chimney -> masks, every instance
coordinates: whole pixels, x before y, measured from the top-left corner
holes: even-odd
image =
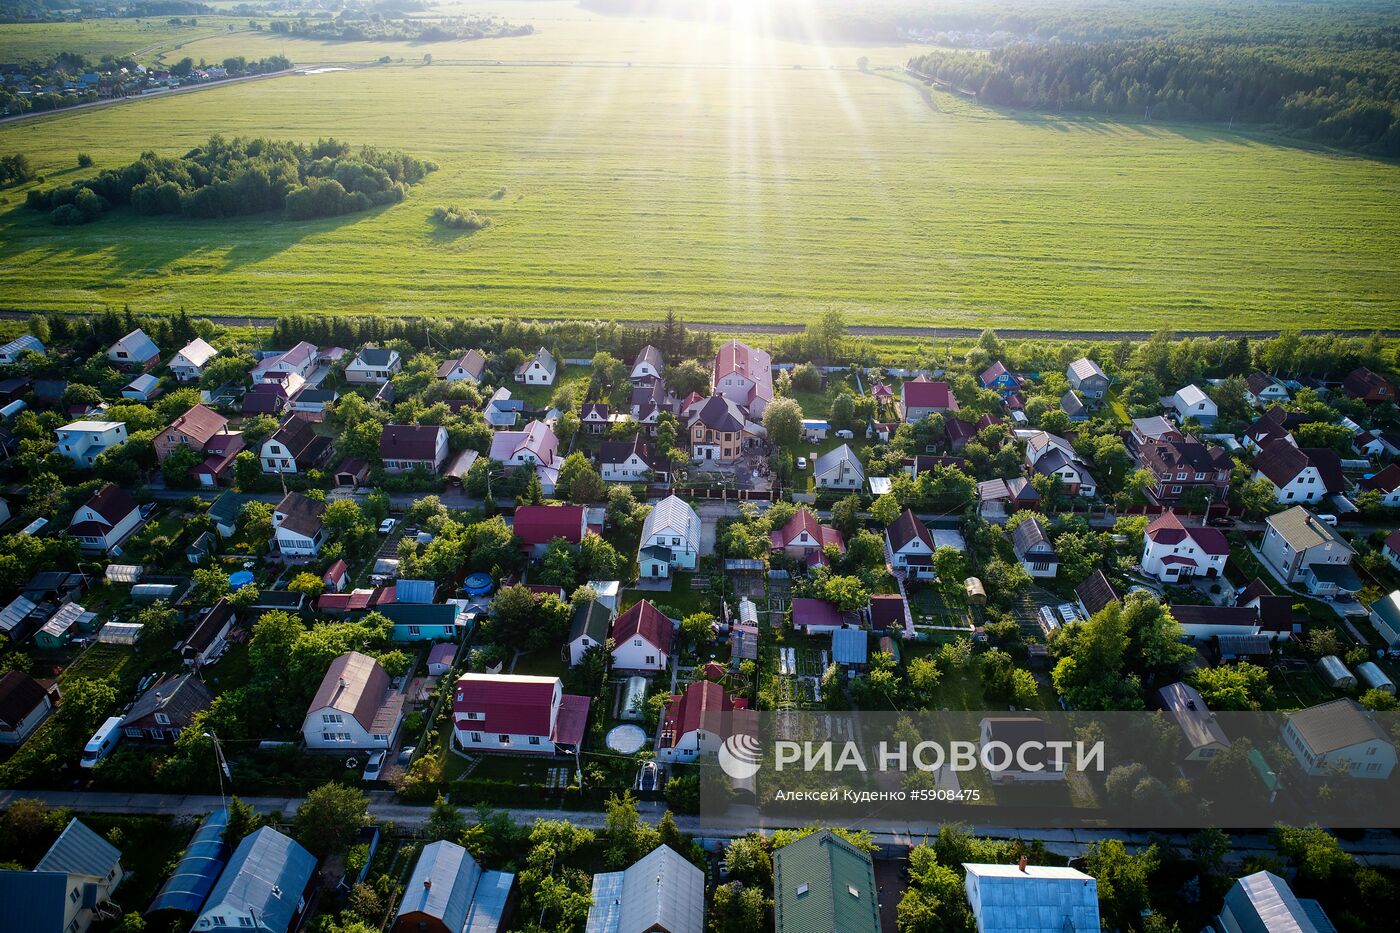
[[[1028,858],[1023,854],[1018,861],[1018,868],[1020,872],[1025,873],[1027,872]]]
[[[424,880],[423,884],[424,890],[430,890],[432,886],[432,880],[429,878]]]

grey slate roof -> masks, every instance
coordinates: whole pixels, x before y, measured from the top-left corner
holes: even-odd
[[[593,642],[601,644],[606,640],[610,622],[610,612],[607,606],[596,600],[589,600],[576,607],[572,614],[568,641],[573,642],[586,633]]]
[[[122,723],[123,728],[129,725],[136,724],[157,712],[163,713],[170,718],[170,725],[181,728],[190,724],[195,713],[208,707],[212,702],[212,694],[193,672],[187,672],[163,679],[152,686],[134,705]]]
[[[206,904],[206,909],[221,904],[227,904],[255,912],[270,931],[287,931],[296,912],[298,902],[317,865],[317,859],[299,844],[271,827],[262,827],[242,840],[215,885]]]
[[[482,874],[481,867],[465,848],[449,841],[437,841],[424,846],[405,889],[397,916],[419,913],[441,920],[448,930],[461,930],[465,924],[475,890]]]
[[[122,852],[75,818],[71,820],[36,867],[36,871],[54,871],[106,879],[119,863]]]
[[[1287,715],[1289,722],[1315,755],[1325,754],[1375,739],[1388,742],[1389,736],[1374,719],[1353,700],[1343,697]]]
[[[703,933],[705,922],[705,878],[703,872],[668,846],[661,845],[621,872],[598,873],[594,877],[593,892],[594,904],[589,913],[586,933],[649,933],[660,929],[670,933]]]

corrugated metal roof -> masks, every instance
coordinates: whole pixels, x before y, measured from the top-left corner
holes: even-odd
[[[4,913],[0,920],[0,928],[27,933],[64,933],[65,903],[68,887],[68,875],[63,872],[0,870],[0,904],[4,904]]]
[[[585,933],[641,933],[653,930],[664,930],[668,933],[702,933],[704,926],[704,900],[705,882],[703,872],[666,845],[661,845],[622,872],[601,873],[594,876],[593,901]]]
[[[121,851],[76,819],[72,819],[36,867],[36,871],[56,871],[105,879],[120,862]]]
[[[397,603],[424,604],[429,604],[433,602],[436,591],[436,584],[430,580],[408,579],[399,579],[396,584],[396,599]]]
[[[480,878],[466,920],[462,933],[497,933],[502,927],[506,909],[515,878],[513,873],[494,871],[484,871]]]
[[[881,927],[871,857],[827,830],[821,830],[777,850],[774,857],[775,883],[775,926],[778,933],[879,933]]]
[[[865,629],[843,628],[832,632],[832,658],[836,663],[845,665],[864,664],[868,661],[868,639]]]
[[[309,882],[317,864],[316,858],[293,840],[270,827],[262,827],[241,841],[206,902],[206,910],[221,905],[255,912],[268,930],[287,931],[296,912],[301,894]]]
[[[964,864],[968,897],[982,933],[1091,933],[1100,929],[1096,880],[1090,876],[1072,868],[1028,865],[1023,871],[1016,865],[984,864]]]
[[[441,920],[448,930],[461,930],[465,923],[475,890],[482,873],[480,866],[465,848],[449,841],[437,841],[424,846],[407,884],[397,916],[402,917],[409,914],[421,914]]]
[[[1226,894],[1224,906],[1242,930],[1266,930],[1272,933],[1318,933],[1318,929],[1288,885],[1282,878],[1268,871],[1260,871],[1238,879]]]

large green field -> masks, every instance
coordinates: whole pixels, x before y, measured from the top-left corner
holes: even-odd
[[[223,17],[197,17],[195,25],[171,25],[167,18],[86,20],[81,22],[0,24],[0,60],[11,62],[41,61],[63,52],[77,53],[96,61],[104,55],[132,55],[140,62],[148,64],[176,60],[184,55],[169,55],[192,41],[216,37],[218,41],[238,45],[238,30],[246,30],[248,20]],[[207,54],[207,50],[200,50],[194,57]]]
[[[75,155],[90,152],[99,168],[123,164],[145,149],[176,154],[215,132],[313,140],[323,135],[402,149],[442,165],[404,204],[335,220],[295,223],[269,217],[217,222],[115,215],[80,228],[57,228],[21,207],[23,189],[0,192],[0,308],[81,310],[128,304],[141,311],[182,307],[203,313],[366,312],[657,319],[672,307],[691,320],[799,323],[818,308],[847,308],[856,324],[1038,327],[1051,330],[1272,329],[1282,326],[1395,327],[1400,315],[1400,166],[1296,148],[1215,129],[997,113],[909,82],[892,70],[859,71],[856,56],[868,54],[877,70],[907,58],[907,48],[859,49],[774,41],[717,28],[587,16],[560,2],[494,4],[512,21],[536,24],[534,37],[428,45],[294,42],[244,32],[190,43],[180,53],[209,58],[284,52],[299,62],[395,58],[387,65],[259,81],[0,127],[0,153],[25,152],[53,182],[80,178]],[[495,227],[472,235],[438,230],[428,215],[444,203],[470,207],[493,218]]]

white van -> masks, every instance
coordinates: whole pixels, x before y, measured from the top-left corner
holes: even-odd
[[[80,761],[80,766],[84,768],[93,768],[109,754],[119,741],[121,737],[120,725],[122,718],[114,715],[106,720],[85,746]]]

